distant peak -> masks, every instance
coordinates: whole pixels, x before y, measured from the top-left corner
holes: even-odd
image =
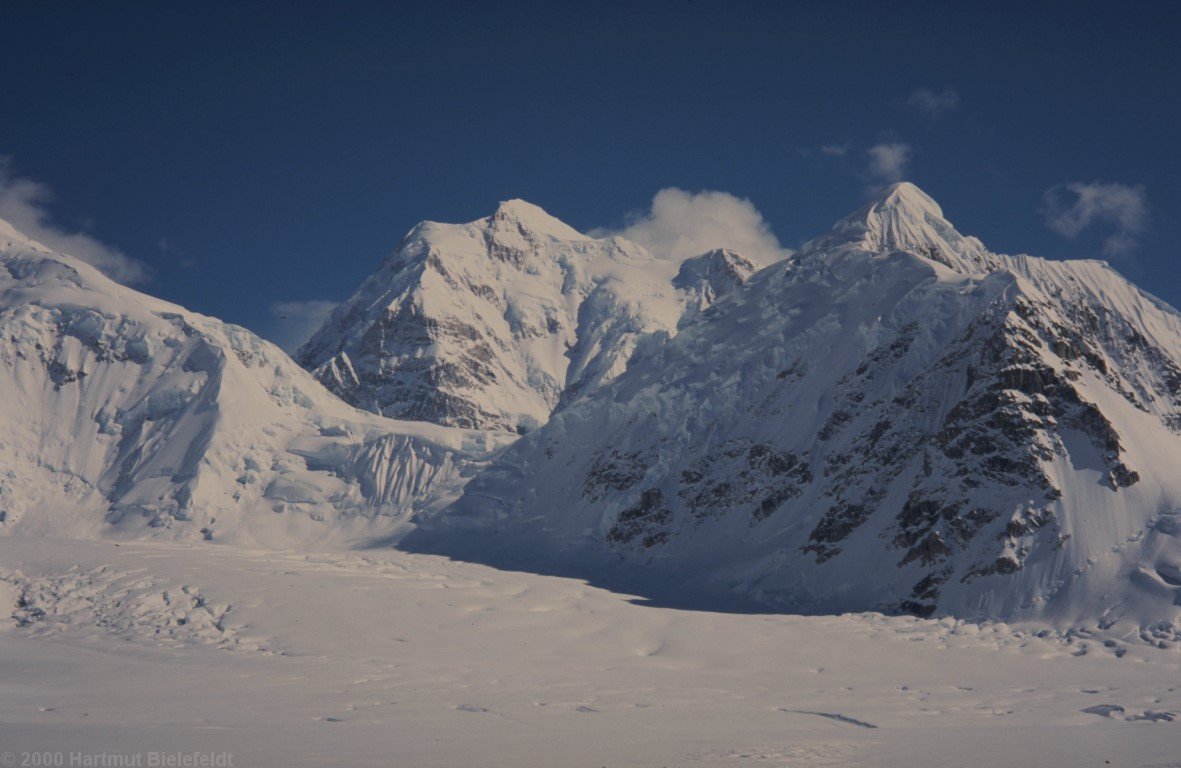
[[[490,219],[494,227],[501,224],[512,224],[517,230],[538,234],[549,235],[558,239],[570,240],[585,239],[584,235],[545,211],[541,207],[520,199],[512,199],[500,203]]]
[[[720,248],[711,250],[683,261],[673,284],[678,288],[686,290],[705,283],[712,284],[715,293],[724,288],[743,283],[758,267],[755,263],[733,250]]]
[[[837,222],[831,232],[810,244],[812,249],[828,250],[852,243],[861,250],[877,253],[905,251],[942,264],[958,271],[988,271],[989,254],[979,240],[961,235],[950,222],[946,220],[939,204],[913,183],[903,181],[892,184],[880,190],[861,208]]]
[[[507,217],[536,216],[549,217],[549,214],[540,207],[522,199],[510,199],[499,203],[494,214],[498,216]]]
[[[754,262],[733,250],[725,248],[716,248],[684,260],[683,264],[693,266],[698,265],[704,268],[716,268],[720,265],[736,265],[740,268],[753,272],[756,267]]]
[[[946,240],[963,238],[944,217],[941,207],[927,194],[911,182],[899,182],[883,188],[860,209],[837,224],[837,229],[864,231],[866,244],[873,250],[907,250],[920,245],[928,245]]]
[[[904,209],[916,213],[921,213],[939,219],[943,219],[943,211],[936,201],[928,195],[916,185],[910,182],[902,181],[890,185],[880,190],[870,203],[870,209]]]
[[[741,258],[739,254],[735,251],[727,248],[715,248],[690,258],[705,259],[709,258],[718,259],[724,259]]]

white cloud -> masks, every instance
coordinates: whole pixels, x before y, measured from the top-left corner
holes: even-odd
[[[657,192],[648,211],[637,211],[627,216],[627,226],[616,230],[599,229],[592,233],[596,236],[619,235],[639,244],[657,257],[678,260],[718,248],[729,248],[764,265],[784,258],[792,252],[782,247],[761,214],[750,201],[725,192],[715,191],[690,192],[670,186]]]
[[[1110,256],[1125,255],[1138,246],[1140,235],[1146,226],[1149,208],[1146,192],[1142,185],[1097,182],[1072,182],[1054,187],[1044,192],[1046,223],[1049,228],[1062,236],[1073,239],[1093,225],[1104,225],[1112,230],[1102,244],[1103,253]]]
[[[95,267],[116,281],[128,284],[146,283],[151,271],[146,264],[137,260],[83,232],[67,230],[53,223],[51,214],[46,206],[53,200],[53,193],[46,184],[12,175],[8,158],[0,156],[0,218],[5,220],[21,233],[57,252],[70,255]]]
[[[831,157],[842,157],[846,155],[848,151],[848,145],[843,145],[834,144],[832,145],[824,145],[820,147],[821,154]]]
[[[866,151],[869,158],[867,172],[872,178],[889,183],[899,181],[903,178],[911,158],[912,150],[907,143],[880,143],[871,147]]]
[[[327,300],[307,300],[305,301],[278,301],[270,304],[269,309],[274,320],[271,331],[267,337],[291,355],[317,331],[330,312],[338,306],[338,302]]]
[[[908,105],[916,108],[934,117],[953,110],[959,106],[960,97],[957,91],[949,86],[938,92],[926,87],[916,89],[907,100]]]

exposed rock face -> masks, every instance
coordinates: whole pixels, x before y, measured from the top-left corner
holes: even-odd
[[[528,202],[504,202],[492,216],[464,225],[424,223],[415,228],[397,249],[300,350],[296,359],[349,404],[388,416],[470,428],[527,431],[543,424],[558,405],[592,392],[625,369],[636,346],[644,337],[673,334],[686,309],[701,309],[748,277],[755,265],[737,254],[717,250],[680,264],[654,258],[637,245],[620,238],[596,239],[582,235]]]
[[[677,288],[690,294],[693,298],[693,308],[703,310],[712,304],[719,296],[735,289],[743,284],[758,269],[754,262],[733,251],[724,249],[716,249],[683,261],[673,283]]]
[[[1181,541],[1167,532],[1180,501],[1181,316],[1097,261],[1058,262],[989,253],[978,240],[958,234],[931,199],[911,184],[895,185],[788,261],[763,270],[709,310],[684,322],[676,338],[512,447],[435,526],[476,525],[511,550],[525,520],[552,552],[589,551],[668,569],[701,588],[735,590],[783,608],[836,610],[884,609],[922,614],[1120,620],[1171,627],[1181,603],[1181,588],[1164,577],[1181,563]]]

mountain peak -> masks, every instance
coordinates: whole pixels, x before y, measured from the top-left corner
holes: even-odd
[[[736,288],[744,283],[758,268],[756,264],[733,250],[718,248],[684,260],[672,282],[675,287],[696,297],[694,303],[697,310],[701,310],[712,304],[719,296]]]
[[[691,276],[698,276],[704,279],[716,276],[720,274],[741,275],[741,281],[757,270],[758,265],[737,252],[726,248],[717,248],[684,260],[674,281],[674,285],[678,285],[678,281],[684,280]]]
[[[911,182],[898,182],[882,189],[861,208],[837,224],[836,229],[848,231],[863,231],[866,240],[873,250],[907,250],[916,245],[928,245],[933,240],[945,240],[953,232],[957,238],[962,239],[951,223],[946,220],[937,202]]]
[[[490,218],[490,222],[494,227],[507,224],[520,231],[552,236],[557,239],[568,240],[576,240],[587,239],[584,235],[550,214],[540,207],[521,199],[511,199],[500,203]]]
[[[890,185],[882,189],[871,201],[871,207],[880,210],[903,210],[913,214],[929,215],[935,218],[942,219],[944,214],[938,203],[915,184],[906,181],[902,181]]]
[[[811,250],[832,250],[841,246],[853,245],[859,249],[875,253],[905,251],[939,263],[960,272],[989,271],[989,253],[978,239],[961,235],[945,217],[938,203],[913,183],[902,181],[883,188],[858,210],[837,222],[832,231],[809,244]]]

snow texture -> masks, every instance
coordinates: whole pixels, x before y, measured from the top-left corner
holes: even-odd
[[[123,754],[149,751],[232,752],[234,766],[374,766],[536,768],[587,766],[723,768],[727,766],[937,768],[976,766],[1176,766],[1181,694],[1181,656],[1133,643],[1124,655],[1080,636],[1067,641],[1016,626],[863,614],[812,616],[671,610],[574,581],[389,550],[311,554],[192,544],[0,538],[0,564],[22,574],[18,585],[0,579],[0,737],[7,750]]]

